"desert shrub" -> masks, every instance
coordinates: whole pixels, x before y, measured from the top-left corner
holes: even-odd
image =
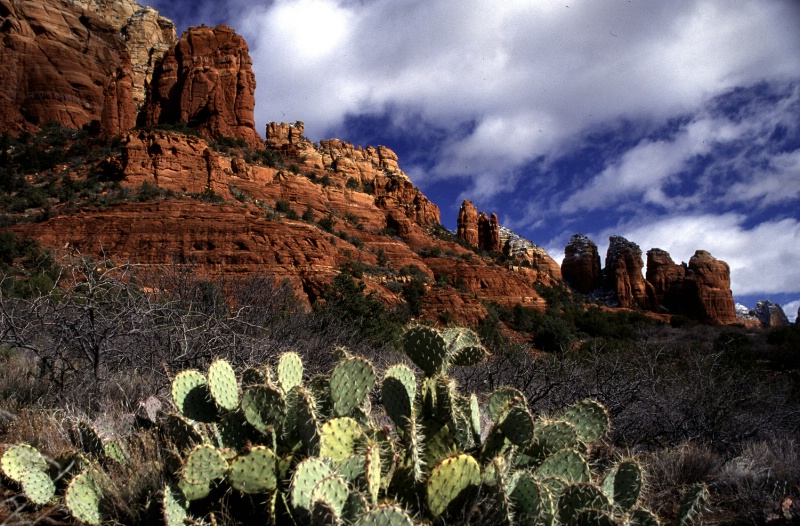
[[[402,289],[402,297],[405,300],[412,315],[419,316],[423,314],[423,300],[426,290],[425,281],[416,277],[404,285]]]
[[[357,282],[350,272],[340,272],[323,293],[322,298],[325,302],[316,304],[317,311],[332,314],[360,333],[363,337],[380,344],[386,344],[395,337],[400,326],[390,319],[386,308],[373,292],[365,293],[366,285],[362,282]]]
[[[316,216],[313,209],[310,205],[308,205],[300,218],[304,221],[312,223],[316,221]]]
[[[333,234],[333,228],[335,224],[335,220],[332,215],[329,215],[319,219],[317,223],[321,229],[325,231]]]
[[[360,182],[355,178],[353,177],[349,177],[346,182],[345,187],[348,189],[355,190],[359,190],[361,186]]]
[[[289,219],[295,220],[300,218],[291,206],[289,202],[285,200],[278,200],[275,204],[275,210],[283,215]]]

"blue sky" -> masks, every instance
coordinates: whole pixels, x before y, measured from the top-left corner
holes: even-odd
[[[559,262],[570,235],[580,231],[595,241],[604,255],[610,235],[622,235],[640,245],[644,253],[655,246],[669,251],[675,261],[687,261],[697,248],[707,250],[731,266],[734,299],[752,308],[758,298],[780,302],[793,320],[800,303],[800,5],[792,0],[734,0],[669,2],[486,0],[215,0],[158,0],[150,4],[183,29],[190,25],[228,23],[248,40],[257,78],[256,119],[261,134],[267,122],[304,120],[306,135],[313,140],[337,137],[360,145],[383,144],[398,152],[401,167],[441,210],[444,225],[454,229],[460,201],[469,197],[480,210],[498,213],[501,223],[545,248]]]

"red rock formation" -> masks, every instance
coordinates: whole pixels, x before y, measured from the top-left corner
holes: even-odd
[[[457,236],[471,246],[478,246],[479,242],[478,223],[478,212],[470,200],[464,200],[460,208],[457,223]]]
[[[696,318],[706,322],[722,324],[731,324],[736,322],[735,306],[730,288],[730,268],[724,261],[718,260],[705,250],[697,250],[694,255],[690,258],[686,273],[685,283],[690,284],[688,289],[696,293],[697,301],[695,314]]]
[[[759,320],[762,327],[768,328],[788,326],[791,325],[781,306],[766,300],[758,301],[753,312],[754,316]]]
[[[244,140],[253,149],[263,149],[263,142],[255,129],[254,112],[255,77],[252,71],[248,47],[243,38],[226,26],[222,25],[212,28],[203,26],[191,28],[183,34],[179,42],[170,49],[156,68],[147,102],[144,111],[144,123],[150,125],[180,122],[186,123],[212,138],[223,136]]]
[[[497,215],[493,213],[489,217],[483,212],[479,213],[470,200],[464,200],[460,209],[457,224],[457,233],[458,237],[470,245],[475,246],[484,250],[496,252],[502,252],[503,246],[501,239],[499,223]]]
[[[124,184],[135,188],[141,186],[145,182],[165,190],[198,194],[208,191],[212,191],[223,198],[231,198],[228,187],[228,175],[224,170],[230,167],[230,162],[225,166],[218,154],[209,148],[205,140],[197,137],[191,137],[163,132],[141,132],[129,134],[124,140],[123,171],[125,178]]]
[[[642,274],[643,265],[641,249],[635,243],[631,242],[620,236],[611,236],[604,271],[605,288],[613,293],[620,307],[629,308],[635,307],[653,310],[655,290],[645,280]]]
[[[78,128],[95,120],[100,120],[105,111],[118,129],[120,123],[130,123],[131,107],[135,112],[136,104],[125,98],[134,96],[128,85],[137,83],[136,74],[128,71],[122,60],[134,48],[143,50],[132,57],[131,68],[146,74],[146,66],[138,63],[140,56],[157,57],[160,42],[174,34],[174,26],[151,9],[147,12],[160,23],[158,35],[152,36],[144,27],[142,31],[135,31],[130,22],[145,10],[133,0],[50,0],[22,1],[0,0],[0,96],[0,132],[18,133],[24,130],[34,130],[48,121],[55,120],[68,127]],[[114,107],[103,110],[107,102]]]
[[[602,283],[601,263],[596,244],[583,234],[574,234],[565,249],[565,255],[561,266],[561,270],[564,280],[571,285],[573,289],[582,294],[589,294],[598,288]]]
[[[648,251],[647,280],[653,286],[656,303],[660,308],[671,314],[681,314],[707,323],[728,324],[736,322],[736,313],[730,286],[730,272],[727,264],[714,258],[706,251],[698,250],[688,264],[675,264],[667,252],[660,249],[652,249]]]
[[[122,61],[118,67],[116,73],[104,90],[104,101],[100,119],[101,129],[110,136],[120,135],[130,130],[136,125],[137,115],[137,110],[133,94],[133,71],[129,53],[126,51],[121,52]]]

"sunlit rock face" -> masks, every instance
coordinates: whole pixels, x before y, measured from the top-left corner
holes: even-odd
[[[120,134],[135,125],[137,113],[144,102],[145,86],[152,74],[155,63],[176,40],[174,24],[153,9],[144,7],[131,0],[0,0],[0,103],[0,130],[14,134],[24,131],[34,131],[51,120],[69,127],[78,128],[99,120],[109,134]]]
[[[263,149],[263,142],[255,128],[254,112],[255,102],[255,79],[248,47],[244,39],[228,26],[221,25],[213,28],[203,26],[189,28],[175,45],[171,47],[155,70],[150,92],[145,106],[143,122],[148,125],[168,124],[182,122],[198,130],[210,138],[229,137],[243,140],[252,149]]]

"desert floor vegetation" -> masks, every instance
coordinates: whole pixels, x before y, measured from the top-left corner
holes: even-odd
[[[79,257],[45,257],[33,247],[23,247],[27,257],[38,262],[34,273],[21,274],[5,264],[0,291],[0,437],[3,452],[14,444],[27,443],[56,465],[82,445],[81,423],[89,423],[104,437],[125,437],[126,462],[103,464],[104,516],[113,523],[153,524],[153,504],[169,479],[173,458],[154,425],[141,425],[156,399],[164,412],[173,411],[172,383],[182,370],[207,371],[214,361],[225,360],[239,377],[250,368],[276,364],[279,357],[291,351],[303,362],[303,382],[333,370],[342,359],[342,350],[369,361],[379,379],[393,363],[420,369],[402,353],[404,332],[413,310],[406,305],[390,310],[365,293],[357,274],[341,273],[310,312],[302,308],[289,285],[265,274],[243,278],[197,276],[190,266],[141,267]],[[475,331],[490,357],[468,367],[454,367],[448,377],[462,393],[476,392],[483,409],[490,394],[501,388],[513,388],[527,399],[526,407],[540,425],[561,415],[565,408],[587,398],[603,405],[610,415],[611,429],[585,451],[593,472],[605,473],[625,459],[635,459],[646,474],[640,504],[669,522],[679,515],[679,501],[691,485],[704,482],[711,493],[705,522],[723,524],[791,524],[800,518],[800,332],[797,327],[758,331],[735,327],[671,327],[632,313],[613,314],[588,305],[561,289],[543,290],[549,306],[545,313],[489,305],[490,316]],[[73,521],[62,505],[34,506],[25,498],[19,484],[5,477],[0,480],[0,524]],[[365,397],[375,421],[389,423],[378,384]],[[214,516],[218,523],[240,523],[242,518],[223,506]],[[495,421],[481,408],[485,432]],[[444,512],[436,521],[460,521]]]

